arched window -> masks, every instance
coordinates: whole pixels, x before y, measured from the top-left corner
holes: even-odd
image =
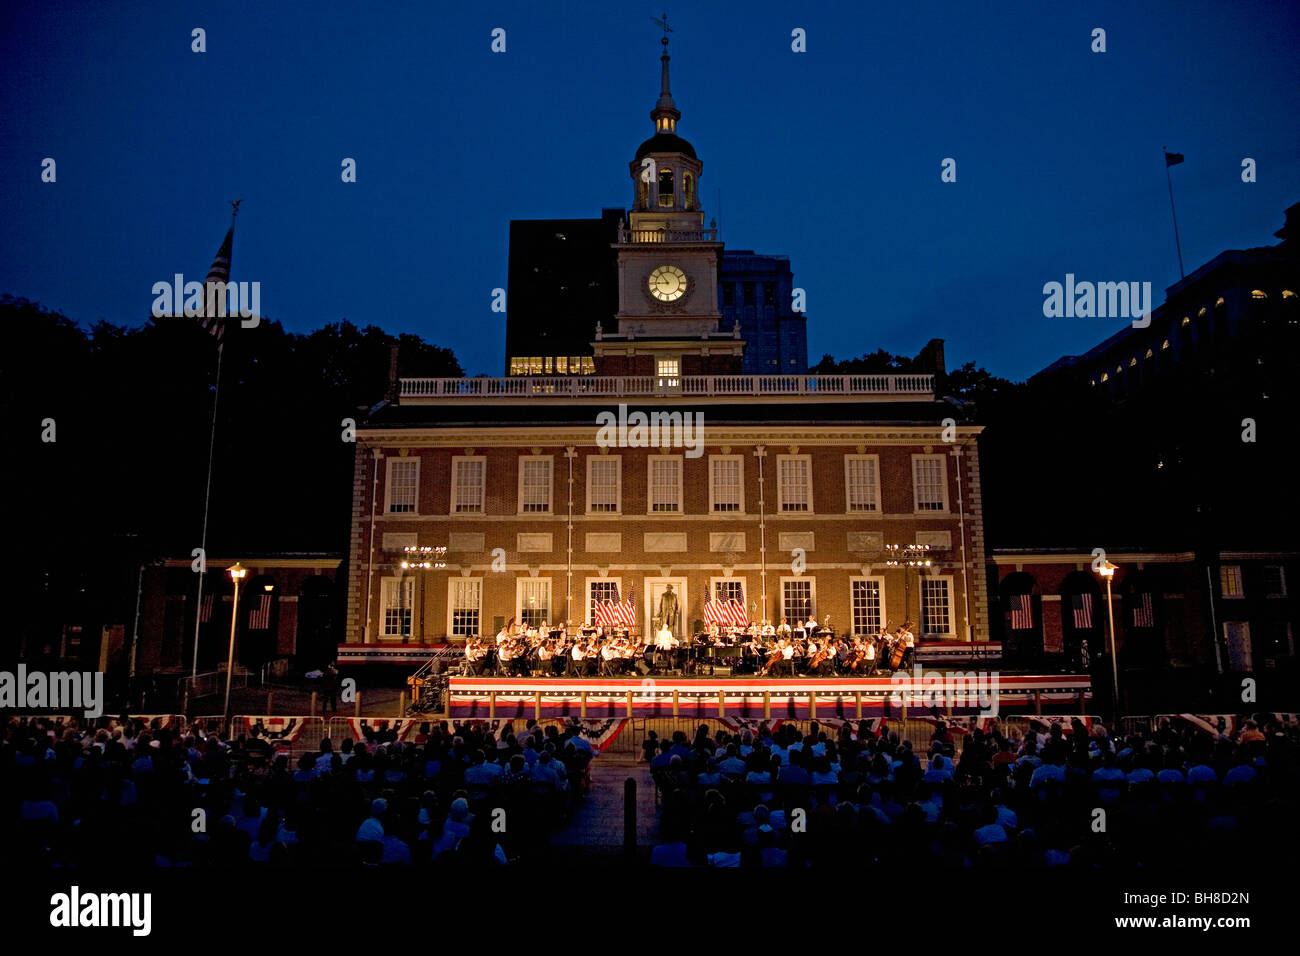
[[[690,172],[684,172],[683,177],[684,208],[691,211],[695,206],[695,201],[694,178]]]
[[[675,203],[673,170],[669,168],[660,168],[658,183],[658,205],[662,208],[672,208]]]

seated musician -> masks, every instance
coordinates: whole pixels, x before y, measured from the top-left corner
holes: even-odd
[[[613,639],[605,641],[604,645],[599,652],[602,664],[602,670],[607,676],[617,672],[619,666],[615,663],[618,654],[618,650]]]
[[[804,628],[809,635],[813,634],[820,627],[814,616],[810,612],[810,614],[807,620],[804,624]]]
[[[786,617],[782,616],[780,625],[775,630],[776,635],[780,638],[790,638],[793,632],[793,630]]]
[[[506,624],[497,632],[495,640],[496,644],[500,645],[508,639],[511,635],[511,624]]]
[[[554,656],[554,652],[549,639],[543,639],[538,649],[537,654],[540,665],[540,671],[543,676],[548,676],[551,672],[551,662]]]
[[[585,661],[586,643],[585,628],[584,635],[579,637],[574,643],[570,651],[570,673],[576,676],[582,676],[584,669]]]
[[[483,668],[482,662],[488,651],[479,638],[471,637],[465,644],[464,653],[470,672],[476,676],[481,676]]]
[[[718,624],[715,622],[710,622],[706,629],[706,634],[707,642],[711,644],[716,644],[720,635],[720,630]]]
[[[776,633],[776,629],[768,620],[764,620],[761,630],[761,635],[765,637],[774,637]]]
[[[842,639],[836,642],[835,657],[835,662],[836,668],[840,673],[844,673],[848,671],[856,650],[856,644],[847,639]]]
[[[782,638],[778,643],[778,651],[779,655],[778,672],[786,672],[791,677],[795,676],[794,663],[796,648],[793,642]]]
[[[505,675],[511,673],[513,667],[514,657],[514,644],[513,640],[507,640],[498,645],[497,658],[497,669],[499,675]]]

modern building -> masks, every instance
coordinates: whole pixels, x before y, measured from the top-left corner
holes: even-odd
[[[959,642],[989,639],[977,428],[959,423],[935,391],[935,375],[863,375],[745,374],[744,315],[728,315],[720,272],[725,256],[698,198],[702,161],[678,132],[665,48],[653,135],[638,147],[629,165],[634,201],[612,244],[617,280],[615,308],[593,331],[593,375],[554,370],[489,379],[402,379],[394,402],[378,405],[357,431],[346,633],[347,646],[429,644],[493,633],[509,620],[588,623],[602,603],[630,604],[639,634],[659,621],[685,637],[702,619],[705,600],[736,600],[754,620],[829,616],[837,630],[866,633],[914,619],[922,636]],[[752,275],[776,275],[776,298],[788,273],[756,256]],[[408,548],[428,548],[436,560],[410,562]]]
[[[793,309],[794,282],[788,257],[758,254],[751,250],[725,250],[720,277],[722,294],[720,302],[724,326],[740,325],[740,335],[747,343],[741,371],[751,374],[805,374],[808,367],[806,327],[806,315]]]

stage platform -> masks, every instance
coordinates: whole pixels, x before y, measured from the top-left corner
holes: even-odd
[[[994,716],[999,713],[1087,712],[1085,706],[1092,696],[1090,677],[1085,674],[1000,674],[991,670],[926,670],[922,678],[901,670],[895,677],[857,678],[826,677],[810,678],[702,677],[555,678],[449,677],[447,705],[452,718],[637,717],[739,717],[800,719],[820,716],[848,718],[895,717],[935,714]]]

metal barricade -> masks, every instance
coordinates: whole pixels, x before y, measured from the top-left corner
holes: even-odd
[[[319,752],[321,741],[326,735],[325,719],[318,717],[287,715],[238,715],[232,717],[230,723],[230,736],[237,738],[242,734],[256,736],[269,742],[276,751],[287,752],[296,758],[302,754]]]

